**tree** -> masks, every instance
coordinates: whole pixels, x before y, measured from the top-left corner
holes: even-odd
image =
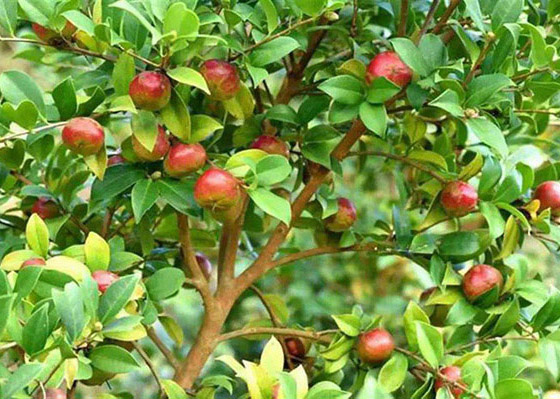
[[[246,393],[253,399],[372,398],[538,398],[560,379],[560,295],[524,253],[524,244],[535,241],[556,255],[559,244],[560,187],[555,126],[558,109],[558,1],[486,0],[390,0],[158,0],[144,1],[4,0],[0,5],[1,40],[16,57],[36,64],[29,74],[15,68],[0,74],[0,186],[2,194],[0,218],[0,276],[1,398],[79,398],[89,386],[107,386],[103,398],[130,398],[132,394],[111,392],[109,381],[144,367],[151,371],[160,396],[171,399],[229,397]],[[385,318],[348,303],[330,322],[307,320],[307,327],[286,316],[288,307],[281,296],[264,293],[260,283],[287,267],[301,269],[327,254],[337,263],[403,259],[416,265],[433,287],[411,300],[401,289],[402,315]],[[195,323],[168,310],[169,303],[194,289],[201,299],[203,318],[192,345],[183,342],[184,329]],[[219,344],[240,338],[266,341],[258,364],[228,355],[210,360]],[[252,292],[262,303],[269,316],[244,325],[239,305]],[[227,364],[245,384],[234,384],[230,372],[215,365]],[[161,325],[176,342],[173,349],[161,338]],[[533,378],[528,370],[540,370],[553,384]],[[303,268],[301,284],[309,284],[313,273]],[[159,358],[174,372],[163,376]]]

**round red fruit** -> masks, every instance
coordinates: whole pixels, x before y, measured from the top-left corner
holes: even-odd
[[[124,157],[120,154],[116,154],[118,155],[114,155],[109,158],[107,163],[108,167],[117,165],[122,164],[124,164],[126,161]]]
[[[204,208],[215,211],[225,211],[231,208],[237,204],[241,196],[240,184],[236,178],[228,172],[224,170],[216,168],[211,168],[204,173],[197,181],[194,188],[194,196],[197,203]]]
[[[441,378],[437,378],[435,384],[435,388],[436,392],[440,389],[444,387],[448,387],[450,391],[455,398],[459,398],[464,392],[462,388],[452,383],[462,383],[461,378],[461,368],[454,366],[451,366],[440,369],[440,374],[447,378],[444,380]]]
[[[144,110],[153,111],[158,111],[165,107],[169,102],[171,95],[171,84],[168,77],[158,72],[148,71],[139,74],[134,78],[129,87],[129,93],[136,107]]]
[[[252,143],[251,148],[254,149],[258,149],[272,155],[280,155],[289,158],[289,149],[287,144],[282,140],[274,136],[265,135],[261,135]]]
[[[476,301],[480,297],[496,287],[501,290],[504,281],[501,272],[497,269],[488,265],[481,264],[472,267],[464,276],[462,285],[464,293],[468,300],[472,302]]]
[[[64,144],[73,152],[83,156],[87,156],[96,154],[103,148],[104,144],[105,136],[103,127],[98,122],[93,119],[84,117],[79,117],[71,120],[67,123],[62,132],[62,139]]]
[[[285,340],[286,347],[289,357],[300,361],[304,359],[306,354],[306,349],[301,339],[293,337],[290,337]]]
[[[204,254],[200,252],[197,252],[195,256],[198,264],[206,278],[209,279],[211,275],[213,267],[211,262],[209,258]]]
[[[454,181],[447,184],[441,194],[441,203],[446,212],[451,216],[460,217],[472,212],[476,208],[478,201],[478,194],[474,187],[467,183],[462,181]]]
[[[358,354],[360,358],[364,363],[373,364],[373,365],[382,363],[390,358],[395,348],[394,340],[391,334],[382,328],[376,328],[360,335],[358,339],[357,348]]]
[[[366,81],[368,85],[378,78],[383,77],[400,87],[405,87],[410,83],[413,74],[411,69],[407,66],[395,52],[390,51],[386,51],[375,56],[371,61],[367,69],[366,76]]]
[[[133,150],[139,160],[146,162],[153,162],[157,161],[161,159],[168,153],[170,146],[169,139],[163,127],[159,126],[158,129],[158,133],[154,147],[150,152],[133,134],[132,139],[132,144]]]
[[[32,258],[23,262],[21,267],[22,269],[31,266],[43,266],[47,264],[43,258]]]
[[[36,200],[31,210],[32,213],[36,213],[38,215],[43,219],[49,219],[57,217],[60,214],[59,209],[56,203],[50,199],[46,197],[41,197]]]
[[[109,286],[120,278],[117,274],[107,271],[99,270],[92,273],[92,279],[97,283],[99,291],[102,293],[105,293]]]
[[[203,146],[199,144],[188,144],[178,143],[171,146],[171,147],[164,161],[164,171],[170,176],[180,178],[197,171],[203,167],[207,160],[207,155]]]
[[[49,43],[51,40],[55,39],[59,36],[56,32],[41,25],[36,23],[32,23],[32,29],[36,35],[41,41]]]
[[[540,184],[536,189],[534,195],[534,199],[540,201],[540,210],[550,209],[553,215],[557,216],[560,215],[560,182],[554,181],[547,181]]]
[[[342,232],[348,230],[355,223],[357,216],[356,209],[353,203],[349,200],[345,198],[338,198],[338,208],[337,212],[326,219],[325,224],[326,229],[332,232]]]
[[[241,84],[237,68],[233,65],[225,61],[213,59],[204,62],[200,68],[200,72],[204,77],[208,85],[212,98],[215,100],[223,101],[231,99],[238,93],[241,87]]]

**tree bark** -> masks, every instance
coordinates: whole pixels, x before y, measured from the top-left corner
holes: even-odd
[[[185,389],[191,389],[201,373],[203,368],[212,354],[218,343],[222,327],[225,322],[233,304],[233,301],[215,301],[213,305],[205,311],[203,322],[196,339],[186,358],[181,364],[175,375],[174,379],[179,385]]]

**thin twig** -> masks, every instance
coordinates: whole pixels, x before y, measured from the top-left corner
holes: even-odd
[[[147,332],[148,336],[154,344],[159,350],[166,359],[171,366],[176,370],[177,370],[179,366],[179,362],[171,351],[161,340],[153,328],[147,328]]]
[[[330,339],[328,336],[337,332],[337,330],[330,330],[319,332],[315,332],[295,329],[287,328],[257,327],[251,327],[223,334],[216,339],[221,342],[236,338],[258,335],[273,335],[297,337],[321,342],[326,344],[330,343]]]
[[[400,21],[397,34],[402,37],[406,35],[406,31],[408,16],[409,4],[409,0],[401,0],[400,19]]]
[[[430,168],[420,163],[405,157],[394,154],[384,152],[380,151],[361,151],[359,152],[354,152],[349,154],[349,156],[363,156],[361,155],[377,156],[392,159],[409,165],[428,174],[437,180],[441,183],[445,184],[447,181],[446,179]]]
[[[160,394],[164,392],[162,383],[160,378],[156,370],[154,365],[149,357],[142,348],[137,342],[132,342],[133,347],[144,361],[154,378],[158,386],[160,393]]]
[[[440,2],[440,0],[433,0],[431,3],[430,7],[423,24],[421,28],[414,41],[417,45],[427,31],[431,22],[432,22],[433,18],[438,7]]]
[[[486,57],[492,46],[497,37],[492,33],[487,36],[487,40],[483,48],[475,62],[472,66],[470,70],[463,83],[463,87],[466,87],[474,77],[475,74],[479,67],[482,63]]]
[[[447,22],[456,9],[460,4],[462,0],[452,0],[450,4],[447,8],[442,16],[432,31],[432,33],[436,34],[440,33],[442,29],[446,26]]]

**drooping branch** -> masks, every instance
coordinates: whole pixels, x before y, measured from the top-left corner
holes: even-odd
[[[428,174],[443,184],[447,182],[447,180],[439,174],[430,168],[420,163],[410,159],[406,157],[380,151],[362,151],[358,152],[354,152],[349,154],[351,156],[357,156],[366,155],[383,157],[397,161],[406,164],[424,172]]]
[[[200,293],[202,297],[204,304],[207,305],[214,299],[209,288],[208,283],[201,268],[196,259],[196,255],[194,250],[190,236],[190,228],[187,215],[177,211],[177,218],[179,233],[179,239],[183,261],[185,271],[192,273],[192,282]]]
[[[158,386],[160,393],[163,393],[163,387],[161,381],[161,379],[153,363],[149,357],[139,344],[135,342],[131,342],[134,348],[143,360],[147,366],[154,378]]]
[[[274,335],[296,337],[317,341],[327,344],[331,342],[329,335],[335,334],[339,330],[330,330],[319,332],[315,332],[295,329],[287,328],[259,327],[251,327],[223,334],[218,337],[218,341],[223,342],[231,339],[250,336],[261,335]]]
[[[154,344],[166,359],[171,366],[176,369],[180,366],[178,361],[171,351],[161,340],[153,328],[148,328],[147,331],[148,336]]]

